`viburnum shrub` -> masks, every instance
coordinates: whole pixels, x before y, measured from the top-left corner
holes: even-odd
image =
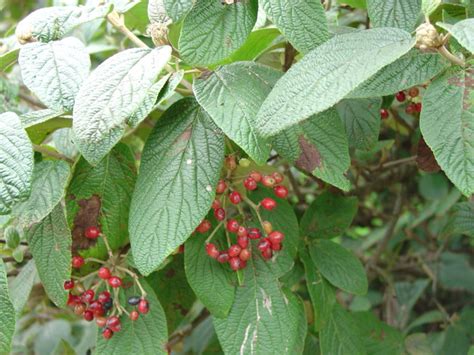
[[[453,354],[474,354],[474,264],[474,1],[406,0],[5,0],[0,5],[0,232],[0,354],[204,354]]]

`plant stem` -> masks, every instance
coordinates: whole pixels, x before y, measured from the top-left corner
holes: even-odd
[[[33,147],[35,151],[47,156],[66,161],[67,162],[73,164],[74,162],[75,161],[62,154],[55,151],[39,145],[33,143]]]
[[[208,244],[212,239],[217,232],[223,224],[225,222],[221,221],[216,227],[206,240],[205,243],[206,244]]]
[[[130,275],[134,280],[141,292],[142,296],[142,298],[145,298],[147,294],[140,282],[139,279],[138,275],[130,270],[124,267],[118,266],[116,266],[117,269],[122,271]]]
[[[104,243],[105,245],[110,259],[113,259],[113,252],[108,242],[108,240],[106,236],[106,235],[101,233],[102,238],[103,236]]]
[[[137,46],[141,48],[150,48],[142,41],[132,32],[126,27],[123,18],[115,11],[114,11],[107,15],[107,19],[112,26],[114,27],[128,38]]]
[[[465,62],[461,59],[452,54],[446,47],[446,46],[442,45],[444,46],[439,47],[437,50],[439,53],[450,61],[455,64],[463,67],[465,66]]]

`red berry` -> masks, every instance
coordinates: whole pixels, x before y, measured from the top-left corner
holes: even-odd
[[[271,244],[269,240],[266,237],[259,242],[257,248],[262,252],[266,250],[271,248]]]
[[[96,318],[96,323],[99,328],[101,328],[105,327],[107,319],[104,317],[100,317]]]
[[[224,209],[223,208],[219,208],[215,210],[214,211],[214,215],[217,220],[222,221],[225,219],[226,213]]]
[[[232,154],[231,156],[227,156],[225,159],[225,166],[226,166],[228,170],[232,170],[236,169],[237,165],[235,157]]]
[[[80,302],[80,297],[75,295],[73,295],[70,293],[69,292],[67,303],[67,305],[71,306],[76,304]]]
[[[257,189],[258,185],[257,182],[251,177],[249,177],[244,180],[244,187],[248,190],[252,191],[256,189]]]
[[[395,96],[397,101],[402,102],[404,102],[406,99],[406,95],[404,91],[402,91],[398,92]]]
[[[259,239],[261,236],[261,231],[257,228],[250,228],[248,231],[248,237],[251,239]]]
[[[282,249],[282,245],[279,243],[272,243],[271,246],[271,250],[274,251],[280,251]]]
[[[74,313],[77,315],[83,315],[86,310],[86,305],[84,303],[80,302],[74,306]]]
[[[212,226],[211,222],[209,220],[205,219],[200,223],[196,229],[197,232],[203,234],[210,230]]]
[[[273,244],[280,244],[284,239],[284,234],[279,231],[272,231],[268,236],[268,240]]]
[[[232,219],[229,219],[227,222],[226,227],[229,232],[233,233],[237,233],[239,229],[239,224],[236,220]]]
[[[279,172],[275,172],[271,174],[274,179],[276,184],[280,184],[284,179],[283,174],[282,176]]]
[[[415,107],[415,111],[419,113],[422,111],[422,103],[416,103],[414,109]]]
[[[97,298],[100,303],[104,304],[110,300],[111,299],[111,295],[110,292],[106,291],[102,291],[98,296],[98,298]]]
[[[178,249],[178,253],[182,254],[183,252],[184,254],[185,247],[183,243],[182,245],[180,245]]]
[[[229,256],[227,252],[221,252],[217,258],[217,261],[220,263],[224,263],[228,262],[229,258]]]
[[[106,322],[106,326],[112,330],[112,331],[117,332],[121,330],[121,322],[118,316],[112,316],[108,318]]]
[[[284,186],[279,185],[274,187],[274,192],[277,197],[282,198],[286,198],[288,195],[288,189]]]
[[[129,317],[132,321],[136,321],[139,317],[139,312],[138,312],[135,310],[131,312],[130,313]]]
[[[143,314],[147,314],[149,311],[149,304],[147,300],[145,299],[141,299],[137,307],[139,313]]]
[[[75,256],[73,257],[72,258],[72,267],[78,269],[82,267],[85,263],[85,261],[83,257],[81,256]]]
[[[90,304],[89,309],[89,310],[93,311],[94,315],[97,317],[103,316],[105,314],[105,310],[102,304],[98,301],[94,301]]]
[[[106,280],[108,279],[112,276],[111,273],[110,269],[104,266],[99,269],[98,274],[99,278],[104,279],[102,280]]]
[[[114,334],[112,330],[108,328],[105,328],[102,333],[103,338],[107,340],[111,338],[112,338],[113,334]]]
[[[247,248],[247,247],[249,243],[249,238],[246,236],[238,236],[237,238],[237,242],[239,246],[243,249]]]
[[[270,211],[274,209],[277,205],[276,201],[270,198],[264,198],[260,203],[263,208]]]
[[[411,103],[406,107],[405,112],[408,114],[412,114],[416,112],[416,104],[412,103]]]
[[[389,112],[388,110],[383,108],[384,109],[380,109],[380,115],[382,119],[388,119],[389,117]]]
[[[216,192],[217,194],[221,194],[224,193],[227,188],[227,185],[224,180],[220,179],[218,183],[216,188]]]
[[[91,227],[87,227],[84,234],[86,238],[91,239],[97,239],[100,235],[100,230],[99,228],[94,226],[89,226]]]
[[[237,232],[237,235],[238,237],[247,236],[248,232],[246,228],[243,226],[239,226],[239,228]]]
[[[94,299],[95,293],[92,289],[87,289],[81,296],[81,298],[82,302],[87,303],[91,303]]]
[[[419,89],[416,87],[414,87],[409,89],[408,93],[411,98],[414,98],[418,96],[419,94]]]
[[[122,282],[121,278],[120,278],[116,276],[113,276],[108,279],[108,284],[113,288],[118,288],[122,286]]]
[[[89,322],[93,320],[94,319],[94,315],[92,311],[88,310],[86,310],[85,312],[84,310],[83,317],[84,319]]]
[[[276,183],[275,179],[272,176],[266,175],[262,177],[262,184],[267,187],[273,187]]]
[[[247,249],[242,249],[239,255],[239,257],[242,261],[246,261],[250,259],[251,257],[251,252]]]
[[[260,173],[256,171],[252,171],[249,175],[250,178],[254,179],[257,183],[261,181],[262,180],[262,176],[261,173]]]
[[[240,253],[242,248],[238,245],[236,244],[229,246],[228,253],[229,257],[233,258],[234,257],[238,256]]]
[[[270,260],[272,258],[273,254],[272,250],[270,249],[272,248],[268,248],[261,252],[262,257],[266,260]]]
[[[212,209],[214,209],[214,210],[219,208],[221,207],[221,203],[220,201],[216,199],[216,200],[213,201],[212,205]]]
[[[242,264],[242,262],[240,258],[238,257],[233,257],[229,259],[229,264],[232,270],[236,271],[240,269]]]
[[[212,243],[208,243],[206,246],[206,251],[209,256],[214,259],[217,259],[220,253],[219,252],[216,246]]]
[[[242,200],[242,198],[239,192],[235,191],[234,191],[229,194],[229,199],[231,203],[235,204],[239,204]]]
[[[69,290],[73,289],[75,284],[73,280],[68,280],[64,282],[64,286],[63,286],[65,290]]]

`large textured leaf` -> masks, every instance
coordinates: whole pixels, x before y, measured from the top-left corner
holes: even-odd
[[[337,110],[345,126],[348,137],[348,140],[351,146],[363,150],[369,150],[373,148],[377,142],[380,130],[380,109],[382,102],[382,100],[378,98],[374,98],[370,99],[349,99],[341,101],[337,106]]]
[[[320,0],[263,0],[262,4],[266,13],[294,46],[297,49],[302,52],[307,52],[315,48],[322,43],[329,39],[329,31],[324,9]]]
[[[45,43],[36,42],[28,44],[22,47],[19,57],[19,62],[23,81],[28,88],[44,103],[50,108],[59,111],[61,110],[72,111],[75,97],[84,81],[89,74],[91,62],[85,47],[81,41],[73,37],[69,37],[62,40]]]
[[[69,180],[70,172],[70,167],[65,161],[59,161],[48,160],[36,164],[33,171],[32,192],[28,199],[15,205],[12,209],[12,216],[17,217],[19,225],[27,226],[39,222],[48,215],[64,196],[66,187]]]
[[[143,103],[148,97],[150,88],[154,85],[159,74],[170,58],[171,49],[168,45],[154,49],[129,49],[121,52],[104,61],[89,77],[79,91],[74,108],[73,125],[76,145],[86,159],[93,165],[97,164],[121,138],[124,132],[127,120]]]
[[[33,260],[30,260],[21,270],[19,274],[9,283],[11,296],[17,318],[20,316],[27,302],[37,277],[37,272],[35,264]]]
[[[223,130],[225,134],[240,146],[259,164],[265,163],[270,153],[270,145],[255,129],[255,118],[261,105],[281,74],[273,69],[251,62],[239,62],[222,67],[211,73],[195,80],[194,85],[194,91],[198,102],[209,114],[217,125]]]
[[[14,112],[7,112],[0,115],[0,215],[7,214],[11,211],[11,206],[16,202],[26,199],[30,195],[33,166],[33,149],[26,133],[22,127],[19,117]]]
[[[340,245],[328,240],[321,239],[313,243],[310,248],[310,254],[313,261],[323,276],[335,286],[347,292],[359,295],[367,293],[368,284],[367,277],[363,267],[359,260],[349,251]]]
[[[27,232],[27,238],[30,250],[33,256],[38,273],[42,283],[49,298],[59,307],[65,307],[68,293],[63,286],[65,281],[70,279],[71,273],[71,233],[68,227],[64,209],[59,203],[49,215],[45,217],[42,221],[32,226]]]
[[[347,97],[356,98],[366,98],[384,96],[390,95],[417,85],[420,85],[430,80],[444,70],[449,66],[449,62],[437,53],[426,53],[413,49],[397,60],[382,69],[351,92]]]
[[[132,202],[129,228],[133,254],[136,265],[143,274],[150,274],[175,249],[186,240],[207,213],[213,200],[224,153],[224,137],[212,120],[193,99],[183,99],[172,106],[157,123],[144,148],[140,170]]]
[[[143,279],[141,282],[148,294],[147,299],[150,305],[150,310],[148,314],[140,316],[138,320],[132,322],[125,314],[121,318],[122,330],[111,339],[104,340],[99,330],[97,334],[97,343],[96,354],[106,354],[127,355],[139,353],[144,354],[167,354],[166,347],[168,336],[165,313],[152,288]],[[127,304],[128,297],[132,296],[136,296],[136,291],[133,286],[120,293],[121,305]]]
[[[174,22],[178,22],[190,11],[196,0],[163,0],[165,8],[168,15]]]
[[[21,43],[30,42],[37,40],[43,42],[60,39],[76,27],[84,23],[105,17],[111,9],[110,5],[105,5],[101,6],[88,6],[84,7],[72,6],[59,6],[43,8],[35,11],[22,20],[18,25],[16,29],[16,34],[18,39]]]
[[[474,238],[474,202],[463,202],[457,204],[453,207],[451,212],[449,218],[448,222],[443,229],[443,236],[446,236],[458,234],[464,234]]]
[[[469,50],[470,52],[474,53],[474,19],[471,18],[458,22],[448,29],[449,31],[454,38],[465,48]]]
[[[184,21],[179,42],[179,48],[182,58],[189,64],[206,66],[207,65],[216,63],[226,58],[243,44],[256,22],[258,6],[256,0],[241,1],[237,1],[232,4],[227,4],[221,1],[197,0],[195,5],[188,14]]]
[[[339,305],[335,305],[326,326],[320,330],[320,346],[321,354],[326,355],[343,355],[347,354],[356,355],[364,355],[366,352],[363,342],[365,338],[360,331],[357,324],[351,314],[346,311]]]
[[[100,226],[102,232],[107,236],[111,247],[115,249],[123,245],[128,239],[128,218],[131,200],[136,178],[136,172],[134,156],[127,146],[118,144],[95,168],[81,158],[76,165],[73,177],[67,191],[67,206],[69,223],[71,227],[73,239],[73,251],[80,251],[87,248],[88,255],[101,256],[106,256],[106,249],[102,238],[98,239],[97,243],[84,237],[84,230],[90,226]]]
[[[273,147],[286,159],[299,168],[310,173],[326,182],[346,191],[350,189],[350,183],[344,175],[350,166],[350,160],[348,142],[341,119],[335,109],[332,108],[314,116],[298,125],[288,128],[275,136],[272,140]]]
[[[15,329],[15,309],[11,299],[9,293],[7,278],[7,273],[5,265],[2,259],[0,257],[0,319],[2,319],[2,325],[0,328],[0,353],[9,354],[11,349],[12,340]]]
[[[359,85],[385,66],[394,61],[407,52],[415,43],[408,32],[391,28],[380,28],[338,35],[334,37],[309,53],[299,62],[290,69],[278,82],[263,104],[257,117],[258,129],[266,136],[271,136],[289,127],[331,107]]]
[[[25,129],[45,122],[49,120],[60,116],[64,114],[64,110],[42,109],[44,110],[33,111],[20,115],[21,124]]]
[[[437,7],[441,4],[442,0],[422,0],[422,12],[427,16],[428,16],[435,11]]]
[[[375,27],[396,27],[410,32],[414,30],[416,24],[421,11],[421,6],[422,0],[367,0],[369,17],[374,28]]]
[[[170,23],[171,19],[168,15],[165,7],[164,0],[149,0],[147,10],[148,16],[150,23],[154,24],[154,23],[162,25],[166,25]]]
[[[449,178],[464,195],[471,196],[474,192],[474,92],[473,88],[474,74],[474,68],[451,68],[446,74],[432,82],[423,96],[423,109],[420,120],[421,131],[426,142],[433,152],[438,163]]]

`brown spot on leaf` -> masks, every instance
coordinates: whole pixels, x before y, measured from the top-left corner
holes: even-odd
[[[419,169],[426,172],[432,173],[440,171],[440,167],[437,162],[432,151],[423,138],[421,138],[418,144],[417,151],[417,157],[416,162]]]
[[[72,240],[73,238],[72,249],[73,253],[83,249],[87,249],[95,245],[97,241],[88,239],[84,235],[85,229],[90,226],[99,226],[99,217],[101,205],[101,200],[99,196],[93,194],[92,198],[80,200],[76,204],[80,207],[74,219],[72,230]]]
[[[176,138],[172,145],[172,147],[169,152],[170,156],[174,156],[179,154],[186,149],[188,143],[191,137],[192,133],[192,125],[191,125]]]
[[[209,70],[207,70],[202,72],[198,79],[201,80],[206,80],[211,76],[215,73],[214,72]]]
[[[298,140],[301,151],[301,153],[295,163],[297,167],[309,172],[313,172],[317,168],[321,167],[322,164],[321,160],[321,156],[319,152],[314,145],[305,138],[304,135],[300,135]]]
[[[169,278],[173,278],[175,276],[176,272],[175,270],[171,268],[171,269],[168,270],[165,274],[166,277]]]

